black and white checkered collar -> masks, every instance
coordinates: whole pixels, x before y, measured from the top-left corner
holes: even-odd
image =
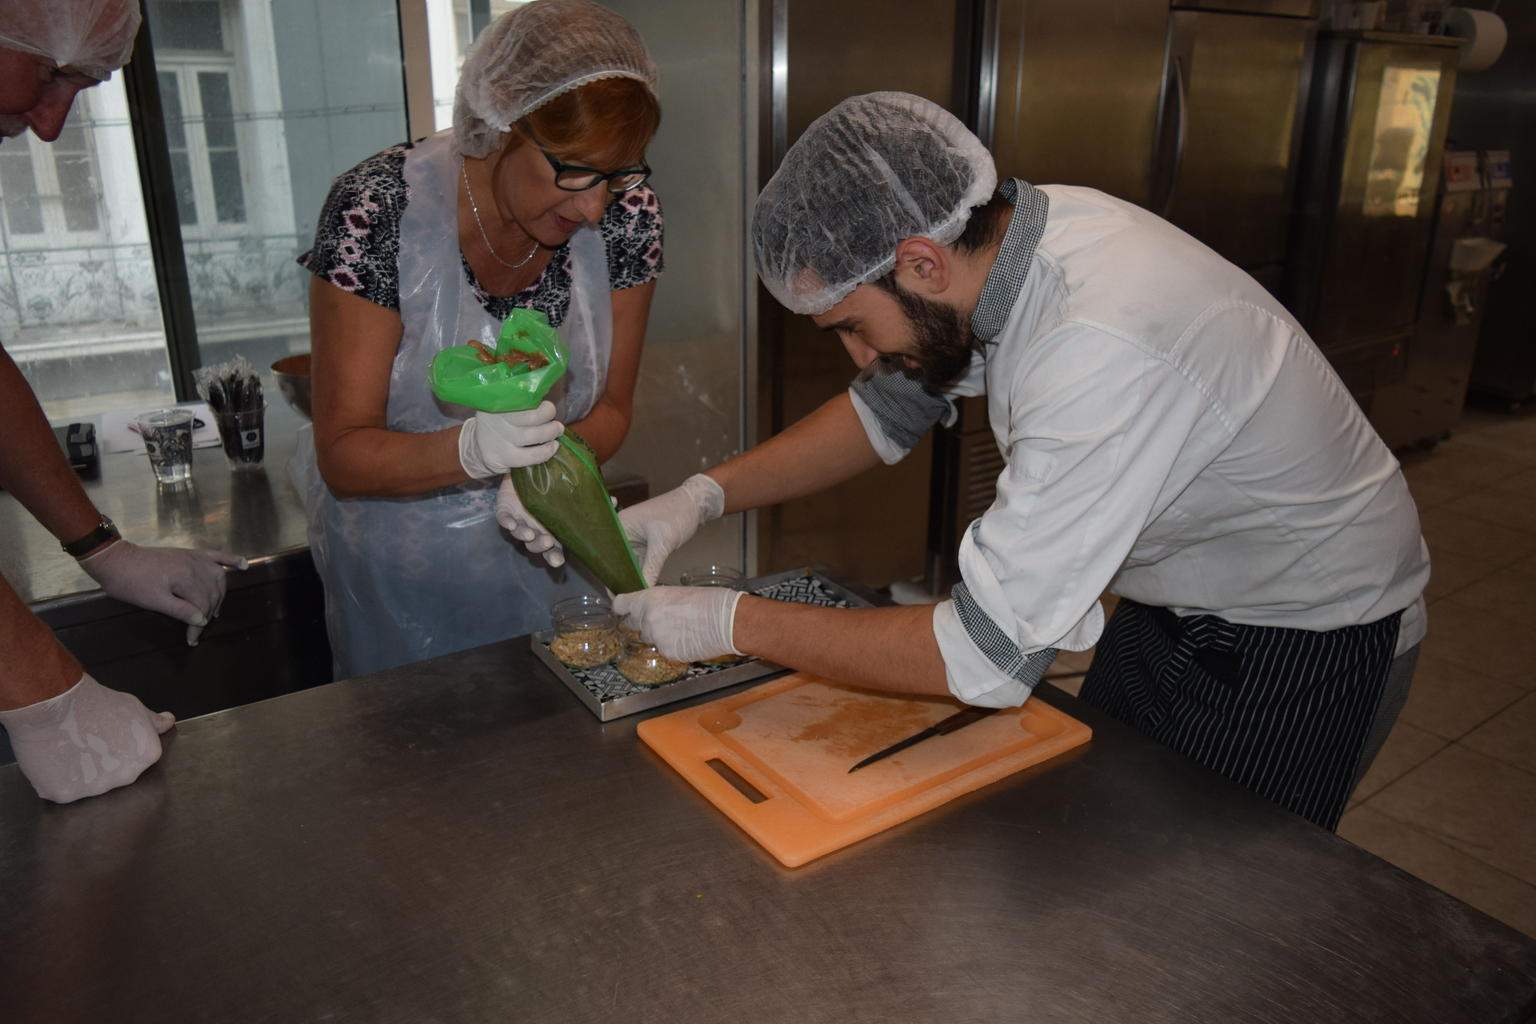
[[[1014,213],[980,295],[971,322],[972,333],[981,342],[991,342],[1005,326],[1029,272],[1038,245],[1044,233],[1049,205],[1048,196],[1022,179],[1009,178],[1000,185],[998,193],[1014,205]]]

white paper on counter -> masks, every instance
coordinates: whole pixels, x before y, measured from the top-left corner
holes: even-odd
[[[144,453],[143,440],[133,427],[138,416],[153,409],[137,410],[119,410],[103,413],[97,428],[97,441],[102,453]],[[218,447],[221,443],[211,410],[205,401],[175,406],[190,409],[194,414],[193,448]],[[196,421],[201,421],[202,426],[197,426]]]

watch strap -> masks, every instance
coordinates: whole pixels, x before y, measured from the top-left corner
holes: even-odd
[[[69,555],[78,559],[110,541],[120,539],[121,534],[110,518],[103,516],[92,531],[79,539],[62,544],[63,550]]]

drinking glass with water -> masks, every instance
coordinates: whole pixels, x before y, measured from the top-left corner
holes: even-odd
[[[159,410],[143,414],[137,420],[138,431],[143,439],[152,470],[158,483],[165,484],[180,483],[190,479],[192,470],[192,454],[193,414],[191,410],[175,408]]]

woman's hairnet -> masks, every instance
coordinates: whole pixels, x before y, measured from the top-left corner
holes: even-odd
[[[60,67],[67,67],[103,82],[128,61],[141,20],[138,0],[4,0],[0,5],[0,46],[45,57]]]
[[[482,32],[465,59],[458,83],[454,107],[455,148],[464,156],[483,157],[491,152],[514,123],[557,96],[596,80],[607,78],[633,78],[655,92],[658,74],[639,34],[623,17],[588,0],[535,0],[500,17]]]
[[[793,313],[823,313],[861,284],[885,274],[894,265],[897,244],[909,237],[924,237],[946,246],[961,234],[973,208],[987,202],[997,186],[994,160],[978,138],[946,110],[923,98],[900,92],[879,92],[848,98],[812,123],[791,148],[757,200],[751,227],[758,274],[774,297]]]

